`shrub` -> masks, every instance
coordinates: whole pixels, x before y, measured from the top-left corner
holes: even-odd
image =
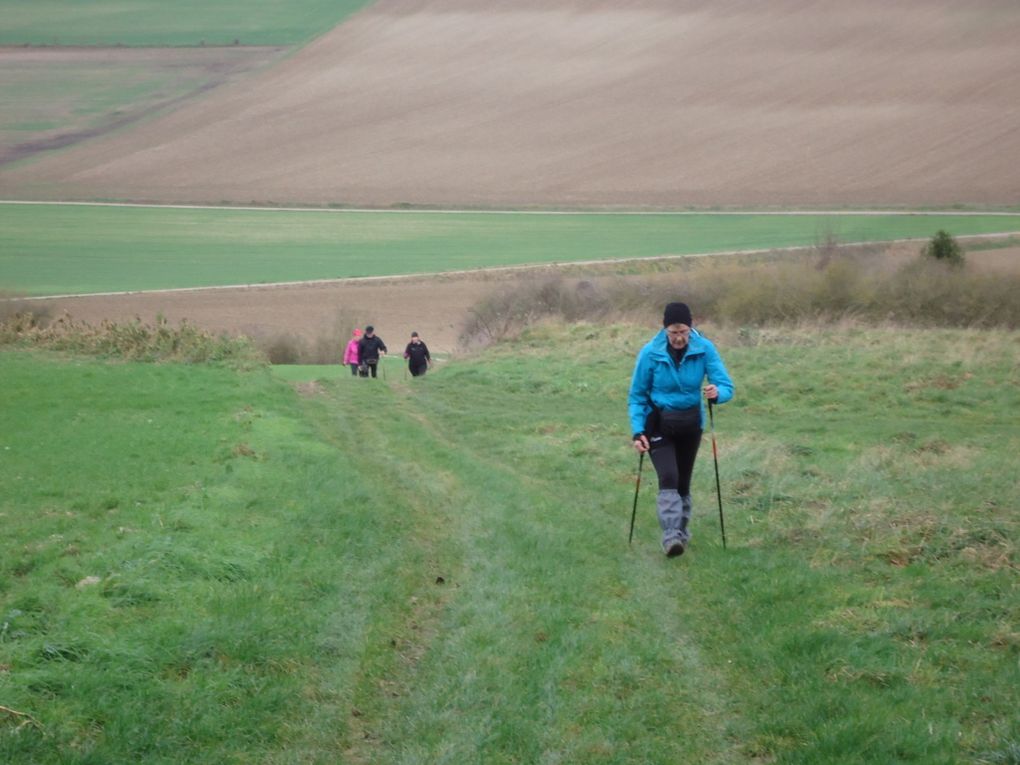
[[[171,327],[164,317],[158,317],[154,324],[145,324],[141,320],[125,323],[104,321],[98,325],[76,320],[66,314],[55,321],[44,324],[35,314],[22,312],[0,321],[0,345],[37,348],[140,361],[177,361],[189,363],[228,362],[246,365],[264,363],[265,359],[247,338],[211,334],[182,321],[178,327]]]
[[[882,252],[841,249],[766,260],[750,258],[739,261],[702,259],[678,266],[680,273],[600,278],[582,282],[553,277],[542,280],[529,278],[475,304],[463,329],[461,343],[468,347],[510,337],[543,317],[597,322],[612,318],[648,323],[657,321],[663,304],[680,298],[691,304],[697,322],[709,320],[718,325],[753,326],[853,319],[931,327],[993,327],[1020,328],[1020,303],[1014,298],[1020,289],[1020,270],[985,272],[962,263],[915,257],[897,262]]]
[[[526,277],[513,288],[492,293],[469,310],[469,316],[462,333],[462,342],[468,346],[488,343],[506,338],[543,317],[558,316],[568,321],[595,320],[603,318],[613,305],[613,297],[590,280],[569,282],[559,275],[544,278]]]
[[[271,364],[299,364],[305,355],[304,344],[300,338],[290,334],[277,335],[265,340],[258,341],[258,345]]]
[[[292,333],[278,334],[255,334],[252,341],[268,358],[271,364],[337,364],[341,359],[347,343],[350,339],[352,330],[361,324],[354,315],[339,308],[334,314],[332,320],[324,325],[316,323],[312,325],[318,333],[300,335]]]
[[[954,237],[944,230],[939,230],[924,248],[924,255],[960,267],[964,262],[964,251]]]
[[[15,294],[0,291],[0,323],[4,323],[16,315],[30,316],[34,322],[40,325],[44,324],[49,320],[51,313],[50,306],[40,301],[24,299]]]

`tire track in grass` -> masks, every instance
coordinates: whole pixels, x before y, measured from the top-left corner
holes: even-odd
[[[355,763],[372,761],[384,735],[384,717],[390,705],[407,693],[416,667],[435,635],[438,619],[454,590],[445,583],[455,579],[459,564],[459,550],[444,541],[442,531],[449,519],[441,504],[428,502],[432,497],[456,491],[455,481],[440,473],[426,474],[417,464],[396,462],[384,431],[374,426],[374,419],[363,416],[363,406],[376,407],[389,399],[386,389],[363,386],[353,393],[334,383],[321,394],[306,399],[305,408],[324,440],[338,450],[344,459],[355,463],[368,478],[379,477],[377,503],[399,507],[406,521],[401,534],[378,554],[394,558],[390,608],[368,630],[361,658],[361,667],[346,694],[352,699],[346,724],[349,732],[340,742],[345,761]]]
[[[525,473],[478,439],[464,439],[430,408],[419,390],[399,383],[371,388],[335,387],[326,408],[374,458],[356,457],[374,470],[392,468],[401,501],[405,501],[418,548],[451,564],[444,588],[403,607],[397,630],[405,642],[366,664],[354,695],[362,717],[344,755],[354,762],[674,762],[694,756],[699,762],[733,762],[742,759],[726,734],[737,705],[725,695],[725,684],[704,659],[683,625],[687,614],[676,596],[683,571],[655,551],[628,552],[620,540],[616,499],[592,488],[582,490],[558,477]],[[352,405],[364,411],[387,413],[382,422],[346,412]],[[582,483],[600,487],[598,476],[582,475]],[[419,593],[436,585],[418,582]]]

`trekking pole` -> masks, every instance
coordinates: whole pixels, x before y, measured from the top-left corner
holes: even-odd
[[[710,420],[710,425],[715,472],[715,477],[716,483],[720,524],[723,547],[726,550],[726,537],[722,504],[716,439],[714,427],[713,402],[709,400],[708,405]]]
[[[639,458],[639,467],[637,473],[635,491],[630,528],[628,544],[632,544],[636,513],[636,510],[641,479],[641,475],[643,466],[643,461],[645,453],[641,451]]]

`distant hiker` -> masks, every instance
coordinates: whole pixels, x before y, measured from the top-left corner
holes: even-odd
[[[361,364],[366,366],[370,373],[372,378],[377,378],[377,370],[381,354],[385,355],[387,351],[386,345],[379,337],[374,334],[374,327],[371,325],[365,326],[364,335],[358,343],[359,359]]]
[[[702,406],[702,384],[707,379],[703,395],[714,404],[722,404],[732,399],[734,387],[720,355],[712,343],[692,327],[691,309],[685,303],[673,302],[665,306],[662,329],[638,353],[628,398],[629,414],[634,448],[640,453],[649,452],[658,476],[657,512],[662,533],[663,551],[670,557],[682,555],[690,539],[689,524],[692,508],[690,489],[692,472],[701,439],[705,416]]]
[[[352,333],[352,338],[348,343],[344,352],[343,359],[343,364],[348,365],[353,376],[357,376],[360,363],[359,348],[359,341],[362,335],[362,330],[359,328],[355,328]]]
[[[418,333],[415,331],[411,333],[411,340],[406,347],[403,356],[408,362],[408,367],[412,376],[420,376],[425,374],[427,370],[432,364],[431,356],[426,344],[421,340]]]

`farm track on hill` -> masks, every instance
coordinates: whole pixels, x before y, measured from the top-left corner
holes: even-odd
[[[620,731],[576,732],[571,700],[565,698],[555,706],[535,702],[536,697],[586,681],[585,676],[607,674],[606,660],[628,634],[646,646],[632,649],[624,675],[650,683],[667,668],[685,680],[661,689],[662,707],[644,709],[647,720],[668,716],[668,708],[688,710],[657,733],[662,763],[699,751],[704,762],[740,762],[746,760],[727,737],[737,705],[728,697],[726,680],[704,656],[687,625],[695,606],[675,597],[676,579],[665,572],[656,547],[623,557],[605,556],[586,542],[593,533],[610,536],[619,521],[611,512],[615,498],[592,486],[582,489],[557,477],[556,467],[536,474],[501,456],[501,447],[483,432],[463,433],[456,425],[457,414],[441,398],[423,397],[413,383],[392,380],[350,388],[347,380],[305,398],[303,405],[325,441],[336,445],[342,458],[362,463],[364,472],[392,476],[386,490],[387,501],[400,503],[407,518],[405,534],[415,540],[416,571],[405,561],[393,561],[406,578],[419,582],[401,621],[377,639],[393,648],[376,656],[353,681],[351,731],[344,745],[345,762],[392,762],[396,753],[414,752],[419,761],[432,761],[438,752],[461,751],[461,761],[470,761],[472,740],[485,732],[493,746],[538,758],[543,751],[574,750],[575,761],[585,761],[586,748],[602,736],[622,753],[640,749],[645,742],[620,740]],[[598,581],[597,589],[578,588],[573,578],[548,576],[561,565]],[[577,515],[580,506],[590,507],[591,518],[575,525],[550,521],[556,514]],[[626,695],[605,703],[619,708],[621,718],[635,714]],[[575,632],[598,634],[602,638],[575,645]],[[514,645],[519,640],[534,646],[525,657],[516,653]],[[378,419],[361,416],[367,403],[382,416]],[[463,657],[476,651],[471,668],[463,666]],[[556,648],[562,641],[570,645],[568,657]],[[640,590],[643,596],[629,599],[621,593]],[[604,682],[621,682],[612,669]],[[504,691],[491,695],[494,682]]]

